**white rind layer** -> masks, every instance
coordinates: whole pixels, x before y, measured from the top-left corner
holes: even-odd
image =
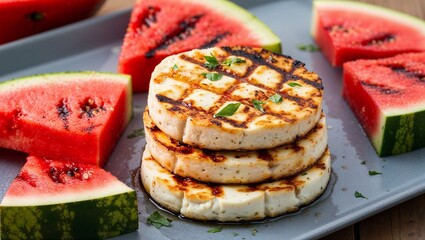
[[[184,143],[211,150],[251,150],[273,148],[293,141],[298,137],[305,135],[314,127],[321,117],[322,107],[322,92],[321,81],[317,74],[307,71],[300,62],[284,56],[273,54],[265,50],[233,47],[228,49],[220,48],[213,48],[201,50],[196,50],[171,56],[165,59],[157,66],[152,74],[148,99],[148,104],[153,122],[165,133],[174,139]],[[201,74],[211,71],[203,65],[205,55],[214,55],[220,62],[228,58],[239,57],[245,59],[245,63],[235,64],[230,67],[221,66],[211,72],[220,71],[225,73],[222,79],[217,81],[210,81]],[[215,114],[229,104],[239,102],[242,104],[232,116],[215,118]],[[264,113],[255,108],[252,103],[253,99],[263,101]],[[277,93],[283,96],[283,102],[275,103],[267,99]],[[300,85],[295,87],[290,87],[287,82],[294,82]],[[174,69],[175,64],[179,69]],[[232,52],[239,55],[231,55]]]
[[[325,117],[324,115],[314,128],[304,137],[298,140],[293,143],[266,150],[252,151],[206,151],[187,145],[182,144],[172,139],[156,127],[149,116],[148,109],[144,114],[145,133],[147,145],[146,145],[152,155],[164,168],[182,177],[189,177],[200,181],[227,184],[225,183],[236,183],[243,184],[260,182],[271,179],[279,179],[291,176],[301,172],[314,164],[323,154],[327,146],[327,133]]]
[[[141,175],[141,179],[146,190],[154,200],[166,208],[174,212],[183,214],[186,217],[199,220],[214,220],[223,222],[232,221],[238,221],[259,220],[268,217],[274,217],[286,213],[296,211],[299,207],[310,203],[322,194],[326,188],[330,177],[331,165],[330,154],[328,149],[319,161],[311,168],[304,173],[294,177],[282,180],[267,183],[251,185],[214,185],[202,183],[191,179],[179,177],[162,168],[150,154],[147,148],[142,156]]]

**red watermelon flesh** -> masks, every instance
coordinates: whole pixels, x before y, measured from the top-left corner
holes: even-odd
[[[22,151],[33,155],[56,159],[70,160],[98,165],[102,166],[108,158],[131,116],[131,82],[128,76],[115,74],[86,72],[74,73],[60,73],[40,75],[0,83],[0,147]]]
[[[345,63],[343,67],[344,71],[343,76],[343,94],[375,148],[380,156],[385,156],[399,154],[423,147],[425,147],[425,52],[402,54],[394,57],[374,60],[361,60]]]
[[[401,53],[425,51],[425,22],[420,19],[398,12],[369,4],[349,1],[324,1],[315,0],[313,7],[313,13],[312,34],[323,53],[332,65],[336,66],[340,66],[345,62],[358,59],[372,59],[390,57]]]
[[[147,91],[151,73],[157,64],[167,56],[197,48],[205,48],[215,46],[243,45],[252,46],[260,46],[275,52],[280,52],[280,41],[270,30],[253,16],[241,8],[225,0],[207,1],[183,0],[139,0],[134,7],[122,48],[119,63],[119,72],[132,75],[134,92]]]
[[[74,0],[70,1],[52,0],[8,0],[6,1],[0,1],[0,14],[1,18],[0,29],[0,44],[8,42],[57,27],[77,21],[91,16],[102,4],[105,0]]]

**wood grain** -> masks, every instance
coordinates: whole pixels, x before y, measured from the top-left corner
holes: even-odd
[[[403,203],[383,212],[340,230],[325,237],[321,240],[359,240],[384,240],[401,239],[418,240],[425,239],[425,194]],[[425,0],[360,0],[358,1],[371,3],[401,11],[425,20]],[[99,11],[97,15],[103,15],[115,11],[127,8],[132,7],[136,0],[107,0],[103,7]]]

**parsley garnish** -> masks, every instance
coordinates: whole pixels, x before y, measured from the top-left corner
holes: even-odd
[[[252,100],[253,105],[255,108],[263,113],[264,113],[264,111],[263,106],[264,102],[257,100],[253,99],[255,100]]]
[[[247,62],[243,59],[239,58],[230,58],[225,60],[221,63],[228,66],[231,66],[233,64],[239,63],[243,63]]]
[[[144,136],[145,135],[144,130],[143,128],[141,128],[139,129],[132,130],[134,131],[126,137],[129,139],[137,137],[142,136]]]
[[[227,105],[218,112],[219,113],[214,114],[214,117],[223,117],[232,116],[238,109],[241,104],[242,103],[230,103]]]
[[[221,232],[223,228],[224,227],[215,227],[217,228],[213,228],[207,231],[209,233],[214,233]]]
[[[217,81],[221,79],[223,75],[224,74],[216,73],[202,73],[202,75],[211,81]]]
[[[373,176],[374,175],[378,175],[383,174],[381,172],[373,171],[369,171],[369,175]]]
[[[354,196],[357,198],[362,198],[369,199],[366,197],[361,193],[357,191],[355,191]]]
[[[210,56],[204,56],[204,57],[207,62],[204,63],[205,66],[211,69],[213,69],[217,67],[218,65],[219,67],[219,63],[215,56],[211,53],[210,52]]]
[[[290,82],[286,84],[289,85],[291,87],[301,87],[302,85],[298,83],[294,82]]]
[[[179,69],[177,65],[175,63],[173,66],[173,70],[175,71]]]
[[[169,227],[170,225],[171,220],[163,216],[157,211],[156,211],[150,215],[147,220],[147,223],[152,225],[156,228],[158,229],[162,227],[163,226]]]
[[[279,103],[283,101],[281,100],[283,100],[281,95],[277,94],[274,95],[268,98],[274,103]]]
[[[306,51],[313,52],[319,51],[320,49],[319,47],[313,44],[301,44],[297,45],[297,48],[302,51]]]

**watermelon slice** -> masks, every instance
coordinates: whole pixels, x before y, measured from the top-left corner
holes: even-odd
[[[343,75],[343,94],[354,112],[366,133],[369,137],[377,152],[381,156],[395,155],[417,149],[425,146],[425,52],[418,53],[402,54],[395,57],[375,60],[361,60],[345,63],[343,67],[344,72]]]
[[[262,47],[275,52],[281,52],[280,41],[276,35],[266,26],[251,14],[237,5],[225,0],[204,1],[190,0],[138,0],[134,7],[122,48],[119,60],[119,72],[132,75],[134,92],[147,91],[151,73],[156,65],[167,56],[198,48],[205,48],[215,46],[223,46],[242,45]]]
[[[128,187],[109,173],[96,166],[87,164],[50,160],[30,156],[19,174],[11,185],[0,205],[1,221],[1,239],[102,239],[115,236],[133,231],[138,228],[138,216],[136,192]]]
[[[0,15],[2,19],[0,23],[0,44],[41,32],[67,24],[89,17],[103,4],[104,0],[74,0],[70,1],[54,0],[10,0],[6,1],[0,1]]]
[[[345,1],[315,0],[313,4],[312,35],[324,54],[333,66],[341,66],[344,62],[359,59],[372,59],[390,57],[401,53],[425,51],[425,23],[424,21],[400,12],[369,4],[351,1]]]
[[[93,164],[101,166],[106,162],[116,142],[125,128],[132,114],[132,107],[131,82],[129,76],[124,75],[89,72],[77,72],[73,73],[61,73],[38,75],[0,83],[0,147],[22,151],[37,156],[41,156],[53,159],[68,160]]]

